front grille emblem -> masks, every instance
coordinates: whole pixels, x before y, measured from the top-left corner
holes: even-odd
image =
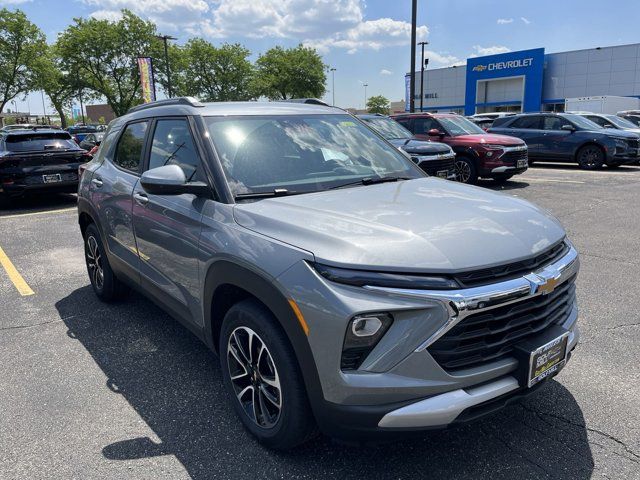
[[[553,292],[557,286],[560,282],[560,278],[553,278],[555,277],[546,278],[532,273],[524,277],[530,282],[531,286],[531,295],[539,293],[543,295],[547,295]]]

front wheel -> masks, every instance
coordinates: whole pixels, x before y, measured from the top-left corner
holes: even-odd
[[[250,299],[234,305],[225,316],[220,337],[219,347],[222,375],[236,412],[244,425],[260,442],[272,448],[284,450],[292,448],[308,440],[315,432],[316,428],[299,367],[294,353],[285,334],[269,310],[260,303]]]
[[[473,161],[469,158],[464,156],[457,156],[455,162],[455,169],[456,179],[458,182],[470,184],[475,184],[478,178],[476,168]]]
[[[605,162],[605,155],[601,148],[596,145],[586,145],[577,152],[577,161],[581,168],[587,170],[596,170],[601,168]]]

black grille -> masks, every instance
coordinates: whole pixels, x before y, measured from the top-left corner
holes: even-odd
[[[461,273],[455,275],[456,280],[464,287],[469,287],[478,286],[517,277],[552,263],[567,252],[568,246],[563,242],[534,257],[521,261],[499,266]]]
[[[627,139],[627,141],[630,147],[634,149],[636,149],[640,148],[640,139]]]
[[[433,160],[422,160],[419,165],[426,173],[432,176],[436,176],[439,171],[445,170],[451,173],[454,169],[454,157],[442,159],[436,159],[435,156]]]
[[[527,159],[527,150],[521,150],[519,151],[512,151],[504,153],[500,159],[502,162],[516,164],[518,160]]]
[[[542,295],[487,311],[473,314],[463,320],[430,346],[428,350],[441,367],[452,374],[457,370],[475,367],[510,356],[515,344],[541,332],[553,325],[564,322],[570,313],[575,299],[575,276],[566,281],[549,295]]]

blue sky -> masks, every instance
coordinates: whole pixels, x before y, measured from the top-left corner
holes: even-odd
[[[343,107],[361,107],[364,102],[364,83],[368,84],[367,95],[383,94],[391,100],[402,100],[404,93],[404,74],[409,68],[409,26],[411,11],[411,0],[0,0],[0,5],[22,9],[46,34],[51,42],[76,17],[117,18],[120,8],[127,8],[157,23],[159,31],[179,37],[179,44],[192,36],[201,36],[215,43],[240,42],[248,47],[255,56],[274,45],[293,46],[301,42],[318,48],[327,64],[336,68],[336,103]],[[611,2],[588,0],[553,1],[549,0],[418,0],[418,25],[421,38],[428,40],[429,69],[460,63],[470,56],[541,47],[549,52],[638,42],[638,0],[618,0]],[[18,100],[19,109],[42,114],[42,101],[39,94],[31,94],[27,101]],[[329,75],[328,90],[332,87]]]

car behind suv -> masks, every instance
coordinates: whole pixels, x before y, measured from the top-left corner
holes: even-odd
[[[463,183],[475,183],[479,177],[491,178],[499,182],[507,181],[515,175],[525,172],[528,166],[526,144],[520,139],[503,135],[489,134],[467,119],[459,115],[451,114],[440,114],[419,113],[415,114],[399,114],[391,117],[412,132],[419,139],[440,141],[451,146],[456,154],[456,174],[457,180]]]
[[[44,192],[61,192],[72,193],[78,190],[78,168],[92,157],[77,145],[72,139],[69,133],[58,129],[19,129],[0,132],[0,195],[9,196],[19,196],[27,192],[39,191]]]
[[[204,104],[182,97],[137,107],[111,123],[96,157],[83,168],[79,190],[79,223],[84,240],[88,273],[95,293],[104,301],[114,301],[130,287],[138,289],[187,326],[219,355],[224,386],[241,421],[260,441],[274,448],[290,448],[308,439],[317,429],[340,438],[372,440],[372,434],[393,435],[469,421],[538,389],[564,366],[578,341],[575,281],[579,266],[578,256],[556,219],[526,201],[486,190],[428,177],[411,160],[369,128],[338,108],[280,102]]]
[[[417,164],[429,175],[452,180],[456,179],[454,162],[455,154],[449,146],[443,143],[419,140],[415,139],[412,133],[395,121],[386,116],[378,114],[364,114],[357,117],[370,126],[388,141],[409,154],[413,161]]]
[[[605,164],[610,167],[617,167],[623,164],[636,162],[640,158],[639,139],[638,135],[622,130],[605,129],[580,115],[565,113],[537,113],[533,114],[522,114],[511,117],[496,119],[489,132],[517,136],[527,142],[531,161],[539,160],[559,162],[576,162],[584,169],[599,169]]]

